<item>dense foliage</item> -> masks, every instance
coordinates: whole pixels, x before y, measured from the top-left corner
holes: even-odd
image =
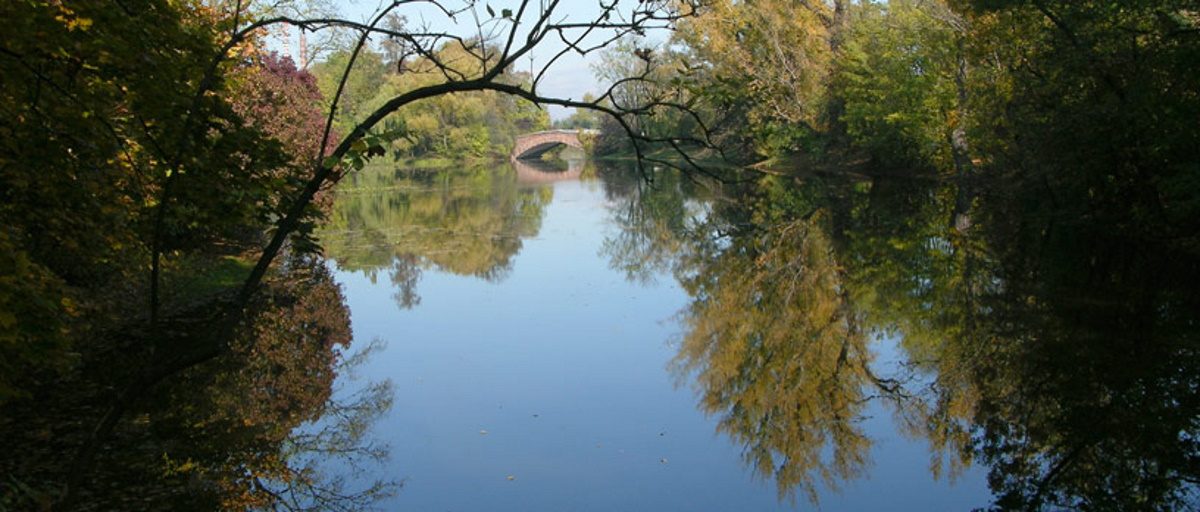
[[[0,45],[0,313],[0,428],[30,452],[15,452],[1,461],[0,508],[28,506],[39,501],[78,499],[109,485],[103,476],[87,486],[70,481],[72,496],[62,494],[61,472],[76,458],[94,452],[104,433],[116,430],[144,443],[145,427],[120,416],[155,381],[219,354],[237,370],[209,368],[197,385],[229,391],[219,409],[245,417],[225,417],[220,428],[264,442],[255,457],[281,457],[280,445],[296,425],[319,418],[328,401],[338,350],[349,342],[348,318],[336,285],[295,265],[266,279],[266,291],[243,309],[240,322],[224,321],[230,288],[245,280],[246,261],[268,233],[270,222],[286,214],[320,156],[324,127],[321,97],[314,78],[285,58],[265,52],[257,35],[233,32],[237,17],[207,2],[134,1],[120,6],[86,0],[77,2],[5,2],[0,14],[8,23]],[[63,428],[98,432],[91,437],[67,430],[57,434],[71,441],[51,457],[35,452],[46,445],[24,437],[30,428]],[[161,477],[163,460],[178,454],[163,446],[151,461],[108,461]],[[305,243],[307,231],[331,204],[321,196],[305,212],[293,240]],[[209,418],[192,417],[184,437],[211,431]],[[197,405],[193,401],[174,409],[185,416]],[[53,423],[59,415],[79,415],[72,423]],[[248,469],[225,468],[236,475]]]
[[[130,320],[144,314],[151,299],[144,271],[185,252],[208,252],[254,239],[264,220],[281,212],[283,198],[296,189],[304,165],[313,158],[320,132],[313,130],[318,97],[315,89],[290,79],[296,69],[243,43],[242,58],[213,67],[221,52],[222,17],[200,5],[145,1],[132,13],[116,11],[103,2],[17,2],[4,5],[3,18],[16,21],[6,31],[0,62],[3,67],[0,168],[4,200],[0,212],[8,286],[0,290],[0,301],[22,312],[2,322],[4,359],[12,364],[0,377],[0,400],[24,394],[20,382],[48,367],[60,366],[73,346],[119,319]],[[277,117],[293,121],[285,126],[266,122]]]
[[[710,138],[747,160],[800,153],[827,158],[865,154],[888,166],[916,166],[968,177],[977,171],[1022,182],[1045,181],[1058,192],[1085,198],[1093,206],[1134,202],[1128,214],[1140,231],[1155,226],[1171,238],[1195,237],[1197,131],[1191,125],[1200,107],[1195,63],[1200,47],[1200,19],[1196,2],[964,2],[894,0],[885,2],[771,2],[706,2],[698,17],[683,21],[669,44],[650,53],[614,47],[596,75],[607,83],[645,74],[643,64],[660,68],[681,102],[689,105],[707,121]],[[679,125],[675,130],[692,131],[696,125]]]
[[[495,91],[474,91],[441,96],[406,107],[383,123],[380,128],[394,137],[390,149],[396,157],[414,158],[453,155],[457,158],[508,155],[517,135],[549,128],[549,113],[529,102]],[[432,59],[454,63],[468,62],[472,54],[461,44],[446,42],[432,58],[401,55],[390,56],[367,47],[360,52],[346,83],[343,102],[336,119],[338,126],[347,131],[368,114],[392,98],[419,87],[432,85],[444,80],[443,72]],[[331,55],[329,59],[314,66],[313,71],[326,97],[333,97],[349,59],[350,51],[341,50]],[[504,83],[529,85],[529,73],[510,71],[498,79]]]

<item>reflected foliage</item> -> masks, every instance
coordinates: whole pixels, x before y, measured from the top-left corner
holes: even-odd
[[[23,447],[3,463],[10,481],[0,488],[0,504],[21,509],[54,499],[63,481],[71,481],[73,500],[59,505],[69,510],[176,510],[281,509],[359,510],[391,492],[396,484],[382,480],[359,490],[345,485],[349,469],[387,455],[366,436],[367,427],[391,407],[392,393],[390,382],[371,383],[356,391],[334,392],[334,378],[365,359],[368,349],[360,357],[344,358],[350,343],[349,315],[340,290],[322,263],[298,263],[265,286],[237,334],[230,353],[180,373],[160,384],[118,423],[111,438],[100,441],[93,465],[72,468],[61,454],[74,452],[76,443],[97,442],[70,436],[51,442],[43,437],[59,431],[71,432],[71,423],[57,424],[65,414],[86,418],[104,410],[65,400],[57,401],[53,411],[35,413],[46,422],[32,425],[4,422],[4,435]],[[80,394],[78,400],[94,402],[92,384],[77,381],[67,393]]]
[[[252,306],[251,319],[239,330],[231,355],[182,374],[145,413],[154,437],[163,440],[161,470],[166,477],[204,481],[211,500],[224,509],[237,508],[296,510],[304,502],[322,509],[353,510],[385,495],[389,487],[383,481],[363,491],[345,491],[340,477],[330,477],[319,472],[325,457],[335,456],[379,458],[386,453],[368,444],[364,436],[366,426],[390,408],[392,393],[388,382],[369,386],[354,396],[334,398],[334,380],[351,339],[349,316],[339,287],[323,264],[315,263],[292,269],[284,278],[270,282]]]
[[[1199,480],[1200,388],[1200,330],[1195,315],[1200,309],[1200,267],[1196,255],[1173,244],[1131,240],[1090,219],[1058,218],[1043,215],[1018,222],[1006,208],[995,213],[996,235],[1008,241],[1000,257],[1004,286],[984,326],[992,335],[993,354],[976,362],[970,376],[981,397],[972,420],[975,429],[973,451],[991,467],[990,480],[1002,508],[1038,508],[1062,506],[1096,510],[1121,509],[1176,510],[1196,507]]]
[[[328,254],[337,261],[340,268],[364,273],[374,281],[380,270],[386,270],[397,290],[395,299],[405,309],[420,302],[415,288],[424,270],[431,268],[491,280],[504,279],[521,247],[522,240],[537,235],[545,207],[551,199],[552,189],[545,187],[521,188],[511,167],[504,165],[489,167],[455,167],[435,170],[373,166],[351,175],[343,182],[330,223],[322,237]]]
[[[1094,219],[1065,216],[1054,207],[1028,208],[1029,191],[1020,199],[997,194],[982,198],[968,230],[956,229],[954,189],[878,183],[864,194],[848,237],[862,266],[855,270],[857,294],[876,327],[901,333],[910,367],[930,374],[933,382],[910,405],[908,421],[956,464],[979,462],[989,467],[989,483],[996,495],[994,509],[1173,510],[1195,506],[1198,452],[1196,442],[1198,362],[1195,355],[1199,338],[1194,313],[1200,309],[1196,257],[1177,245],[1134,240],[1117,235]]]
[[[601,252],[609,258],[611,269],[623,272],[628,279],[645,283],[652,281],[654,275],[676,270],[675,257],[691,239],[709,209],[704,199],[717,184],[713,182],[700,183],[685,178],[676,172],[657,169],[638,171],[634,166],[611,163],[597,163],[597,173],[602,179],[606,197],[613,205],[612,212],[614,222],[620,228],[605,241]]]
[[[907,434],[928,440],[934,474],[952,477],[973,464],[986,466],[995,510],[1180,510],[1198,504],[1200,416],[1200,324],[1200,259],[1183,243],[1130,238],[1101,222],[1110,212],[1088,218],[1062,214],[1062,207],[1027,190],[972,194],[955,182],[877,177],[854,181],[811,177],[801,180],[766,178],[747,190],[725,188],[739,200],[714,202],[703,223],[688,229],[651,229],[672,243],[658,245],[656,258],[643,257],[645,245],[611,240],[608,249],[615,265],[636,267],[638,262],[677,261],[671,268],[694,300],[682,315],[685,332],[672,370],[697,389],[701,409],[719,419],[718,429],[742,446],[748,466],[779,485],[781,497],[799,493],[814,500],[821,490],[862,475],[870,463],[871,439],[858,424],[869,401],[883,400]],[[872,362],[874,338],[899,339],[900,360],[885,366]],[[641,212],[651,218],[661,211],[649,206]]]
[[[869,463],[870,440],[859,426],[870,385],[876,381],[869,370],[868,334],[860,326],[846,292],[843,272],[829,232],[829,214],[805,194],[812,190],[785,190],[769,182],[758,208],[717,211],[709,231],[728,235],[699,244],[687,258],[695,270],[680,277],[693,301],[684,314],[685,333],[673,368],[680,379],[694,379],[703,411],[720,417],[718,429],[743,447],[745,459],[758,475],[776,481],[782,498],[798,491],[815,503],[820,486],[837,488],[840,481],[861,476]],[[785,204],[804,207],[810,214],[797,218],[787,218],[786,211],[776,208]]]

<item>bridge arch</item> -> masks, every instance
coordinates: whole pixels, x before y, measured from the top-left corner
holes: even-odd
[[[583,149],[583,145],[580,138],[580,134],[592,134],[599,133],[595,130],[550,130],[521,135],[517,137],[510,159],[514,161],[525,159],[535,159],[556,146],[565,145]]]

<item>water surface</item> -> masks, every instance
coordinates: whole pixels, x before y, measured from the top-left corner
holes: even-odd
[[[396,388],[392,412],[375,424],[372,432],[392,447],[382,473],[405,484],[382,508],[394,510],[514,511],[546,510],[806,510],[818,508],[803,490],[754,469],[753,443],[718,430],[721,414],[706,414],[699,402],[705,390],[679,362],[692,299],[676,277],[686,274],[677,237],[707,221],[714,192],[666,174],[648,184],[629,168],[589,167],[581,177],[547,175],[535,181],[511,168],[462,170],[448,174],[371,168],[340,196],[333,232],[324,236],[347,299],[357,343],[378,338],[387,344],[357,372],[366,380],[390,379]],[[852,424],[871,438],[858,477],[811,480],[821,510],[966,510],[988,504],[983,473],[971,468],[953,480],[931,476],[928,443],[899,434],[891,411],[882,402],[866,400]],[[873,365],[886,372],[898,354],[895,337],[875,336],[870,347],[879,355]],[[813,450],[829,459],[835,443],[820,443]],[[806,472],[834,471],[817,464]]]

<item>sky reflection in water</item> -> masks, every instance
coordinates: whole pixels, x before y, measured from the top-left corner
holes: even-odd
[[[670,273],[654,272],[649,283],[632,282],[613,266],[603,247],[621,228],[612,220],[621,200],[594,179],[555,182],[534,237],[523,239],[506,273],[490,280],[439,270],[443,265],[426,261],[416,290],[420,304],[408,310],[398,307],[393,286],[382,274],[372,281],[364,272],[339,271],[358,343],[381,337],[388,345],[358,371],[366,381],[391,379],[397,389],[392,412],[375,425],[375,434],[391,445],[392,453],[384,478],[405,479],[405,486],[381,508],[395,510],[815,510],[803,495],[780,502],[773,482],[756,479],[742,461],[741,447],[716,431],[717,420],[700,413],[692,381],[679,385],[668,368],[683,336],[677,317],[690,300]],[[842,492],[820,492],[820,510],[965,510],[986,505],[989,496],[981,471],[971,470],[952,485],[927,472],[930,457],[924,441],[909,441],[897,433],[889,411],[874,402],[865,409],[864,429],[873,440],[866,478],[842,483]],[[487,189],[500,195],[511,194],[502,172]],[[880,363],[895,353],[884,348]],[[514,203],[484,198],[493,205]]]

